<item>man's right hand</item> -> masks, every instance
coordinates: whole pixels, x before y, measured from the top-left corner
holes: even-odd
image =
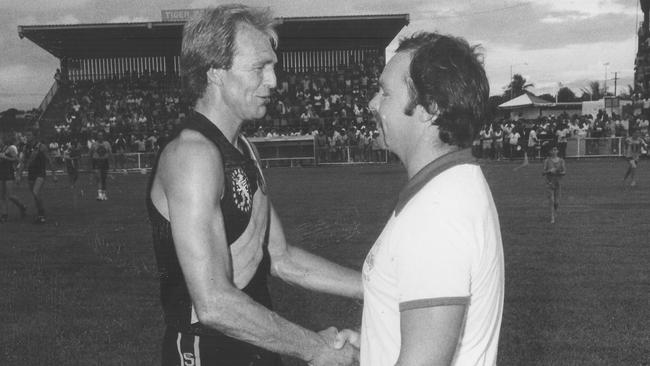
[[[338,332],[336,328],[330,327],[318,333],[322,338],[323,344],[319,353],[315,355],[313,359],[309,362],[309,366],[339,366],[358,365],[359,361],[359,349],[347,343],[339,349],[336,349]]]

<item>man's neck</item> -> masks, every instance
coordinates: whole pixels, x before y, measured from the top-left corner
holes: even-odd
[[[461,149],[457,146],[453,146],[440,142],[431,148],[418,151],[416,151],[403,161],[407,171],[408,178],[410,179],[418,173],[423,168],[430,163],[436,160],[442,156]]]
[[[243,121],[236,118],[230,113],[228,113],[229,109],[225,108],[218,108],[216,103],[210,103],[204,100],[198,100],[196,106],[195,111],[203,115],[221,131],[226,138],[230,141],[233,146],[237,147],[237,140],[240,133]]]

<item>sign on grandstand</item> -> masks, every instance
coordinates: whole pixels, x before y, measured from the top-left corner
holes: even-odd
[[[162,22],[175,22],[186,21],[197,14],[205,11],[207,9],[177,9],[175,10],[161,10],[161,18]]]

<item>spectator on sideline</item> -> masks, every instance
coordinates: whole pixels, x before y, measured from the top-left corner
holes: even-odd
[[[361,298],[361,280],[357,273],[287,244],[279,218],[267,196],[268,191],[254,148],[240,133],[244,121],[262,118],[266,113],[271,91],[276,85],[274,66],[277,61],[273,46],[278,41],[269,12],[239,5],[225,5],[209,9],[186,23],[183,33],[181,61],[185,91],[195,108],[160,153],[151,176],[147,197],[147,201],[161,283],[161,297],[167,326],[163,342],[163,365],[191,364],[240,366],[257,365],[279,365],[279,354],[293,355],[313,365],[346,365],[356,362],[359,351],[349,344],[336,344],[336,329],[315,333],[288,321],[272,311],[266,276],[271,273],[290,283],[314,290]]]

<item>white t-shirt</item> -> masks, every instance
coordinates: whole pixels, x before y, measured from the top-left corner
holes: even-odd
[[[400,310],[451,304],[468,304],[465,326],[454,359],[454,365],[495,365],[503,306],[504,288],[504,262],[498,215],[487,183],[479,166],[471,164],[463,164],[447,169],[426,183],[408,202],[398,214],[394,213],[367,256],[363,268],[364,305],[361,338],[361,366],[394,366],[400,352]]]
[[[517,132],[513,132],[515,133],[511,133],[509,137],[509,143],[512,145],[517,145],[520,137],[520,134]]]
[[[537,143],[537,134],[535,130],[533,129],[531,129],[529,133],[528,143],[528,147],[532,147],[536,145]]]
[[[559,143],[566,143],[568,139],[569,132],[568,128],[561,128],[563,129],[558,129],[556,132],[557,139]]]

